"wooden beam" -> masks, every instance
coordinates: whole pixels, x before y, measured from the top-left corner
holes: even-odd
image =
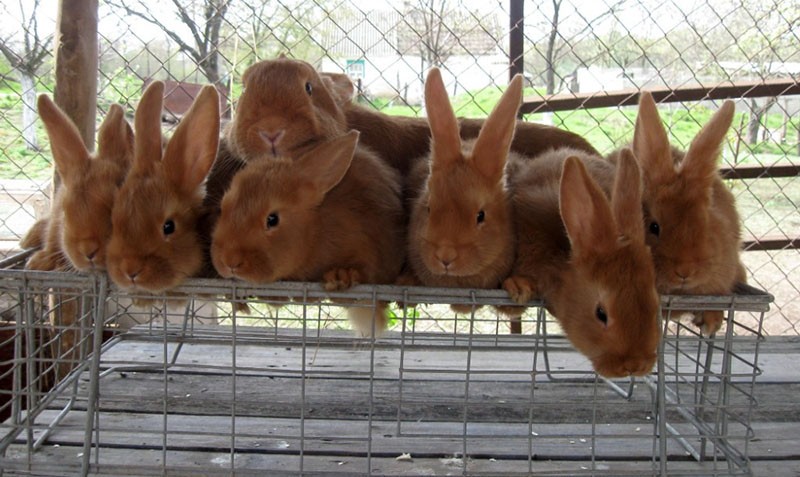
[[[721,168],[719,172],[724,179],[749,179],[772,178],[784,178],[800,176],[800,165],[790,164],[785,165],[759,166],[739,166],[732,168]]]
[[[743,241],[742,248],[745,251],[764,251],[775,250],[796,249],[800,248],[800,237],[793,238],[781,237],[763,237],[759,238],[754,238]]]
[[[98,20],[98,0],[60,0],[56,29],[55,44],[55,81],[54,100],[76,124],[89,151],[94,149],[97,96],[98,48],[97,30]]]
[[[690,87],[649,89],[658,103],[744,98],[765,97],[793,95],[800,95],[800,79],[781,79],[694,86]],[[576,94],[571,93],[552,95],[548,97],[536,98],[526,98],[523,102],[520,111],[524,114],[607,107],[630,106],[638,104],[640,89],[626,89],[612,92],[580,93]]]

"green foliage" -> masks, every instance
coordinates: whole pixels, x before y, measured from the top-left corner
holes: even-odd
[[[127,104],[131,103],[133,98],[139,98],[142,93],[143,81],[136,75],[128,74],[126,68],[120,67],[107,76],[108,80],[101,84],[98,89],[101,91],[99,100],[105,110],[111,103]]]
[[[396,326],[401,326],[405,315],[406,327],[409,328],[413,327],[414,323],[420,316],[417,306],[402,308],[395,303],[391,303],[389,308],[387,309],[388,321],[388,327],[392,328]]]

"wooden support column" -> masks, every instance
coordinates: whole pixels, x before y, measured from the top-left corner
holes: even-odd
[[[94,149],[97,96],[98,48],[97,30],[98,26],[98,0],[60,0],[54,45],[55,51],[55,81],[54,100],[76,124],[89,151]]]
[[[524,74],[524,4],[523,0],[510,0],[509,11],[510,22],[509,39],[509,58],[510,62],[509,81],[517,74]]]

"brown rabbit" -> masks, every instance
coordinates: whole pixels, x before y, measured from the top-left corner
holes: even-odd
[[[514,257],[514,233],[506,187],[505,168],[514,131],[516,113],[521,101],[521,76],[516,76],[486,121],[476,140],[462,143],[457,122],[438,69],[431,68],[425,84],[425,100],[432,137],[429,160],[420,161],[411,177],[410,188],[413,202],[408,233],[408,259],[412,273],[423,285],[443,287],[498,288],[510,272]]]
[[[415,166],[414,159],[425,157],[429,149],[431,131],[425,118],[405,117],[388,115],[371,108],[354,103],[355,89],[353,83],[347,75],[336,73],[320,73],[345,115],[348,127],[361,132],[360,142],[375,151],[405,177]],[[515,133],[511,145],[511,150],[531,158],[551,149],[561,147],[571,147],[592,154],[599,154],[582,136],[554,127],[517,120]],[[484,124],[484,119],[459,118],[459,133],[463,140],[476,138]]]
[[[234,177],[231,187],[222,200],[222,212],[213,234],[212,255],[214,266],[222,277],[234,277],[256,283],[268,283],[280,280],[301,281],[321,280],[327,290],[341,290],[358,283],[387,284],[395,281],[404,260],[403,217],[399,179],[396,173],[373,155],[355,147],[359,133],[352,131],[346,135],[321,144],[299,158],[293,159],[278,157],[250,161],[244,169]],[[364,337],[373,334],[372,310],[352,308],[351,319]],[[378,333],[387,326],[383,310],[379,310],[374,326]]]
[[[72,267],[78,270],[86,271],[105,268],[106,245],[111,235],[111,210],[116,192],[128,171],[133,158],[133,131],[125,119],[122,107],[116,104],[112,104],[98,132],[98,151],[94,155],[89,152],[73,122],[46,94],[38,97],[38,110],[49,138],[56,169],[62,181],[55,198],[50,217],[40,220],[21,243],[23,247],[41,245],[42,249],[33,254],[27,264],[27,268],[41,270],[62,270]]]
[[[133,167],[121,187],[112,212],[113,230],[107,253],[107,264],[110,277],[119,287],[129,290],[160,293],[179,285],[184,279],[199,273],[203,263],[203,250],[197,224],[203,213],[202,203],[205,193],[204,181],[217,153],[220,121],[218,94],[214,87],[206,86],[201,91],[167,143],[162,149],[161,118],[164,86],[163,82],[155,81],[148,87],[140,101],[135,114],[135,157]]]
[[[242,76],[243,91],[238,101],[235,116],[226,135],[231,151],[245,161],[264,156],[297,158],[322,142],[345,134],[348,130],[344,115],[316,70],[306,62],[281,57],[277,59],[260,61],[250,66]]]
[[[746,271],[740,259],[741,239],[740,220],[733,195],[725,185],[717,171],[717,164],[723,143],[732,121],[735,108],[732,101],[725,101],[717,112],[695,137],[686,152],[671,146],[652,96],[649,92],[642,92],[632,147],[643,172],[644,183],[643,204],[645,218],[647,241],[652,251],[658,291],[665,294],[699,294],[722,295],[731,293],[736,282],[746,282]],[[724,314],[719,311],[695,312],[695,323],[707,334],[712,334],[720,328]]]
[[[621,152],[609,201],[606,193],[588,171],[606,185],[615,167],[598,156],[588,156],[573,150],[563,149],[545,154],[511,174],[510,180],[517,238],[517,255],[512,274],[503,284],[514,301],[523,304],[535,296],[541,297],[549,310],[558,320],[571,343],[591,360],[596,371],[603,376],[612,377],[648,374],[653,367],[659,340],[658,310],[659,304],[652,261],[643,237],[644,231],[641,212],[641,182],[639,169],[629,149]]]

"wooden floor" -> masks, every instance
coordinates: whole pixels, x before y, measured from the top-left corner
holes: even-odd
[[[542,353],[534,353],[517,337],[501,337],[493,343],[464,346],[433,339],[414,345],[393,334],[374,345],[354,343],[343,334],[332,333],[304,347],[296,331],[267,339],[241,328],[235,350],[222,327],[197,331],[179,347],[176,332],[150,335],[146,330],[135,330],[107,343],[102,356],[97,415],[87,420],[88,393],[92,385],[90,369],[75,374],[74,386],[65,386],[35,418],[31,435],[21,431],[0,461],[6,475],[76,475],[84,462],[87,421],[94,425],[89,473],[100,475],[243,475],[662,475],[715,475],[800,476],[800,339],[771,338],[761,344],[757,363],[763,371],[753,389],[757,403],[751,410],[746,400],[747,376],[732,377],[731,384],[737,389],[724,404],[714,401],[721,385],[712,382],[704,391],[712,398],[706,409],[688,408],[705,422],[715,422],[715,413],[742,416],[751,422],[755,437],[747,436],[741,423],[731,422],[727,430],[717,430],[723,445],[749,456],[750,462],[743,470],[724,458],[725,454],[709,442],[705,462],[697,462],[677,439],[666,439],[662,450],[651,389],[646,382],[638,382],[629,401],[611,389],[607,383],[593,379],[585,359],[556,342],[548,352],[551,374],[545,372]],[[702,449],[700,435],[674,404],[666,403],[662,412],[693,450]],[[38,451],[28,446],[72,399],[72,404]],[[696,394],[698,388],[691,380],[670,386],[682,401]],[[736,351],[745,362],[755,348],[745,345]],[[652,457],[663,452],[668,458],[663,465]],[[1,428],[0,438],[11,429],[9,421]]]

